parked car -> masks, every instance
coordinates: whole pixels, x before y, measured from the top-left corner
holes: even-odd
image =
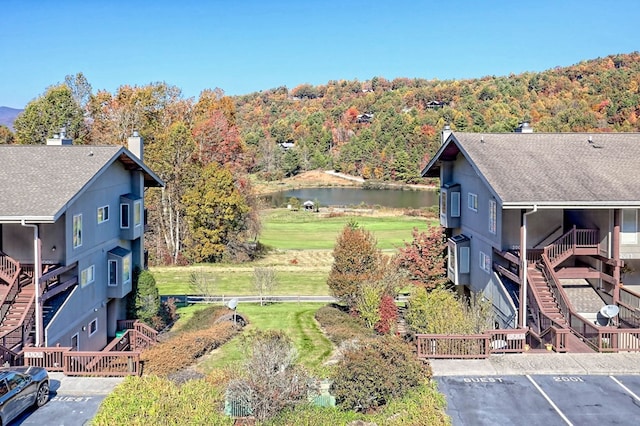
[[[26,410],[32,406],[39,407],[43,406],[49,399],[49,379],[47,371],[43,368],[39,367],[6,367],[0,369],[0,425],[6,425]]]

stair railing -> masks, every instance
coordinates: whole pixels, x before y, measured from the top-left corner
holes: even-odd
[[[20,263],[4,253],[0,251],[0,278],[10,285],[16,280],[19,275],[20,269]]]

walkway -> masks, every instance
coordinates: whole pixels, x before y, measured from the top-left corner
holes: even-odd
[[[444,359],[430,360],[434,376],[463,376],[476,375],[480,376],[550,374],[577,375],[609,375],[613,374],[640,375],[640,353],[612,353],[608,354],[598,353],[541,353],[532,353],[493,355],[486,359],[470,360],[458,360]]]

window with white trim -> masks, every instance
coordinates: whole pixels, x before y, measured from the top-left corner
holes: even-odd
[[[497,230],[497,204],[495,200],[489,200],[489,232],[493,234],[496,234]]]
[[[73,242],[73,248],[77,248],[82,246],[82,214],[78,214],[73,216],[72,230],[73,234],[72,240]]]
[[[481,251],[480,250],[480,255],[479,257],[480,263],[479,265],[481,269],[488,273],[492,272],[491,271],[491,258],[485,253]]]
[[[142,223],[142,202],[138,200],[134,202],[134,213],[133,218],[134,226],[137,227],[141,225]]]
[[[117,286],[118,284],[118,273],[117,275],[118,267],[118,262],[115,260],[110,260],[112,259],[108,260],[108,285],[111,286]]]
[[[98,328],[98,323],[97,318],[94,318],[89,324],[89,329],[88,331],[90,336],[94,335],[97,332]]]
[[[128,254],[122,258],[122,271],[123,283],[128,283],[131,279],[131,253]]]
[[[81,271],[81,280],[80,278],[81,287],[83,287],[94,282],[95,278],[95,267],[96,266],[92,265]]]
[[[128,229],[130,225],[129,224],[130,220],[129,215],[129,204],[123,203],[124,204],[120,204],[120,222],[121,220],[120,227],[123,229]]]
[[[451,217],[460,217],[460,203],[461,205],[460,196],[460,192],[451,192]]]
[[[637,215],[638,211],[635,209],[622,209],[622,223],[620,237],[620,243],[623,244],[629,244],[629,245],[638,243],[638,234]]]
[[[97,220],[98,224],[103,223],[109,220],[109,206],[107,205],[105,206],[99,207],[97,210]]]
[[[477,194],[472,193],[468,193],[468,208],[476,213],[478,209],[478,198]]]

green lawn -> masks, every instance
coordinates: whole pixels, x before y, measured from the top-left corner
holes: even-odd
[[[318,369],[325,362],[332,352],[333,347],[330,341],[323,335],[314,318],[315,311],[324,305],[323,304],[313,303],[279,303],[262,306],[253,303],[249,304],[240,304],[237,310],[249,319],[250,323],[244,330],[258,329],[265,330],[284,330],[293,341],[298,351],[299,360],[302,364],[311,369]],[[242,354],[238,347],[240,339],[236,338],[215,351],[199,365],[199,368],[206,372],[229,365],[242,359]],[[180,309],[181,321],[191,315],[194,310],[201,309],[207,305],[199,305]]]
[[[378,247],[384,250],[395,249],[403,245],[403,242],[411,240],[411,232],[414,227],[425,231],[429,222],[424,218],[404,216],[354,216],[322,217],[315,213],[304,211],[291,211],[284,209],[267,210],[263,214],[263,227],[260,239],[262,243],[279,249],[294,250],[317,249],[333,249],[337,237],[347,223],[352,220],[356,221],[361,227],[373,233],[378,241]]]
[[[263,228],[259,241],[273,249],[264,258],[257,261],[243,264],[207,264],[184,267],[152,267],[151,271],[156,279],[160,294],[165,295],[193,294],[194,290],[189,286],[189,276],[192,271],[197,271],[213,283],[215,294],[237,296],[256,294],[253,284],[253,269],[258,266],[270,266],[276,268],[279,286],[270,294],[277,295],[323,295],[330,294],[325,283],[333,261],[332,252],[337,237],[347,223],[352,220],[375,235],[379,248],[388,252],[393,251],[412,238],[411,232],[414,227],[424,230],[432,223],[423,218],[397,215],[393,216],[378,212],[373,216],[354,216],[322,217],[316,213],[301,211],[294,212],[286,209],[274,209],[262,211]]]
[[[328,295],[328,290],[326,283],[329,269],[312,271],[303,269],[297,270],[288,267],[288,270],[277,270],[277,286],[270,294],[275,295]],[[218,295],[240,296],[257,294],[253,283],[253,270],[235,270],[227,268],[205,268],[202,272],[207,279],[213,282],[214,293]],[[175,295],[194,294],[194,290],[189,285],[190,272],[196,267],[155,267],[150,269],[156,279],[158,288],[161,295]]]

